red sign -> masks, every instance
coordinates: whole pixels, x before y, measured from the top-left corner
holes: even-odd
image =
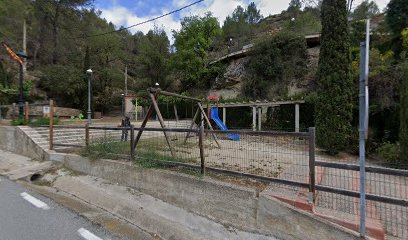
[[[23,64],[23,62],[12,50],[8,47],[6,46],[8,45],[3,44],[6,49],[6,50],[13,59],[14,59],[21,64]]]

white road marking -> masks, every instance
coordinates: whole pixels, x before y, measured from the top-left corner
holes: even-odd
[[[78,234],[85,239],[90,240],[102,240],[102,239],[98,237],[89,231],[83,228],[81,228],[78,230]]]
[[[47,210],[51,208],[45,203],[32,196],[25,192],[24,192],[19,195],[22,197],[33,205],[44,210]]]

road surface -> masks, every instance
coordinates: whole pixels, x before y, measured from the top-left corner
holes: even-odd
[[[51,200],[28,190],[18,184],[0,176],[0,240],[30,240],[34,239],[49,240],[84,240],[117,239],[99,225],[94,224],[88,220],[59,205]]]

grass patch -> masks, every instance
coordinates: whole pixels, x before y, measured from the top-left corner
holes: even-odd
[[[111,159],[115,160],[123,158],[125,156],[130,156],[130,142],[118,142],[113,140],[112,138],[106,137],[107,138],[102,138],[95,141],[95,142],[84,148],[82,150],[80,154],[83,156],[87,157],[92,160],[103,159]]]
[[[165,152],[160,152],[154,149],[153,150],[151,145],[149,148],[137,151],[136,156],[136,164],[146,168],[164,168],[169,167],[170,164],[164,162],[173,162],[178,163],[176,162],[185,163],[196,163],[195,159],[189,158],[181,158],[176,156],[172,156],[170,152],[170,150],[168,150],[168,155],[166,154],[162,154]]]

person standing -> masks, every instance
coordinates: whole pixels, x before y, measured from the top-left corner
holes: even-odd
[[[122,132],[121,141],[127,141],[128,137],[128,129],[130,126],[130,119],[127,115],[124,119],[122,119],[121,127],[125,129],[122,129]]]

